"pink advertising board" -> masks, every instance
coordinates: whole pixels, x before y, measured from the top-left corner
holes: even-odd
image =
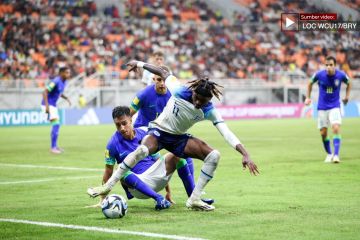
[[[244,105],[228,106],[223,105],[219,105],[216,107],[224,119],[246,119],[269,118],[297,118],[304,117],[307,115],[303,104],[248,104]]]

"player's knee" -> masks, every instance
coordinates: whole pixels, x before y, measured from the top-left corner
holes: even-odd
[[[144,145],[140,145],[136,150],[136,154],[140,160],[141,159],[147,157],[149,154],[149,149]]]
[[[219,151],[218,150],[214,150],[210,152],[206,157],[204,161],[204,163],[207,163],[217,166],[219,162],[221,156]]]
[[[181,158],[180,158],[176,165],[176,169],[182,168],[183,166],[187,165],[187,161],[185,159]]]
[[[340,126],[338,125],[334,125],[332,126],[333,132],[334,134],[338,134],[340,130]]]

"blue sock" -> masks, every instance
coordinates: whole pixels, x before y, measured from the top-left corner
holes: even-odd
[[[122,181],[121,184],[125,192],[128,199],[129,200],[133,198],[135,197],[129,192],[129,191],[128,187],[124,184],[123,183]]]
[[[339,134],[335,135],[334,134],[333,139],[334,151],[334,155],[337,155],[338,157],[339,154],[341,142],[341,135],[337,135]]]
[[[193,159],[189,157],[185,159],[187,160],[186,161],[191,174],[192,175],[194,175],[194,170]]]
[[[186,190],[188,196],[190,197],[192,193],[195,186],[194,180],[193,176],[190,171],[186,160],[184,159],[180,159],[176,166],[178,173],[178,174],[181,179]]]
[[[331,154],[331,153],[330,138],[328,137],[327,136],[325,140],[323,140],[323,142],[324,148],[327,153],[330,154]]]
[[[137,190],[147,196],[154,199],[155,200],[162,196],[161,195],[157,193],[146,184],[139,179],[135,174],[131,173],[130,174],[124,177],[124,182],[132,188],[136,189]]]
[[[58,138],[60,125],[59,124],[55,124],[52,126],[51,135],[51,148],[56,148],[57,146],[57,140]]]

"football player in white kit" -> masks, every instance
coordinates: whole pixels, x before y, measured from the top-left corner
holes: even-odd
[[[164,64],[164,56],[163,52],[157,51],[155,52],[153,52],[150,58],[150,62],[157,66],[160,66]],[[146,86],[148,86],[154,83],[153,79],[154,75],[154,74],[149,71],[145,69],[143,69],[142,74],[142,80],[141,78],[142,83]]]
[[[132,61],[127,64],[131,71],[137,68],[143,68],[165,79],[165,83],[172,95],[163,111],[158,118],[149,123],[149,129],[147,135],[143,139],[141,145],[133,152],[127,156],[109,180],[102,186],[88,189],[88,194],[93,197],[105,194],[111,191],[112,187],[140,160],[149,155],[157,152],[162,149],[165,149],[179,157],[190,157],[199,159],[204,161],[199,178],[191,195],[186,202],[187,207],[195,210],[212,211],[215,207],[207,204],[200,199],[201,194],[208,182],[212,179],[220,158],[220,153],[201,140],[186,133],[187,130],[196,123],[205,119],[210,120],[219,131],[226,141],[243,156],[242,164],[244,168],[249,167],[250,174],[257,175],[259,172],[256,165],[251,159],[247,151],[239,140],[229,129],[218,112],[210,101],[214,95],[217,99],[221,94],[219,89],[219,85],[209,80],[207,77],[189,82],[189,86],[181,86],[177,78],[165,70],[159,67],[139,61]]]

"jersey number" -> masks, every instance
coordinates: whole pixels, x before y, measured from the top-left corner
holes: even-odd
[[[174,104],[173,113],[176,117],[178,116],[179,108],[175,105]]]
[[[333,88],[331,87],[327,87],[326,92],[328,94],[332,94],[333,92]]]

